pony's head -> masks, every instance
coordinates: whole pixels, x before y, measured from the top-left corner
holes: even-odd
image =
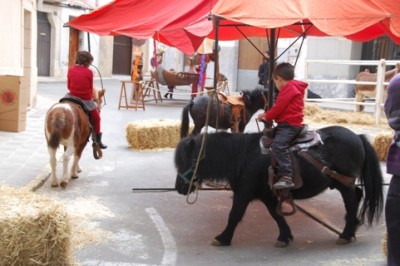
[[[175,164],[177,171],[177,175],[175,184],[175,188],[179,194],[186,195],[194,191],[199,179],[197,175],[195,177],[196,161],[196,149],[197,145],[196,144],[195,137],[189,136],[190,137],[183,138],[178,144],[175,151]]]
[[[400,63],[397,63],[395,69],[396,67],[396,73],[400,73]]]
[[[243,100],[244,103],[247,107],[252,106],[255,110],[253,111],[256,111],[260,109],[266,110],[268,106],[268,90],[264,89],[256,88],[258,89],[250,90],[243,90],[241,93]]]
[[[99,111],[100,111],[103,105],[104,99],[103,101],[105,94],[105,89],[100,88],[96,87],[93,87],[93,99],[97,104]]]

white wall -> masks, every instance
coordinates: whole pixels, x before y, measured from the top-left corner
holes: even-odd
[[[0,0],[0,36],[2,36],[2,40],[0,43],[0,75],[6,75],[23,76],[23,22],[23,17],[24,15],[21,1]]]
[[[343,38],[329,37],[308,37],[307,53],[304,58],[321,60],[325,59],[330,60],[353,60],[361,58],[362,43],[351,41]],[[354,79],[359,71],[358,66],[335,65],[331,64],[310,64],[308,70],[308,78],[313,79]],[[348,84],[328,84],[314,83],[310,85],[309,89],[323,97],[330,98],[339,98],[354,97],[354,85]]]

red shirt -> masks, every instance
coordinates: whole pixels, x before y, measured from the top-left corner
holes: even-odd
[[[285,122],[291,125],[298,126],[302,126],[303,119],[304,99],[305,91],[309,84],[296,80],[290,80],[280,91],[274,105],[271,109],[267,111],[265,115],[265,119],[269,121],[275,120],[276,124],[277,123]]]
[[[69,92],[72,96],[78,97],[84,100],[93,100],[93,72],[88,68],[84,66],[80,65],[76,65],[68,69],[67,84]]]

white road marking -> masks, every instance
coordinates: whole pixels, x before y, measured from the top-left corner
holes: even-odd
[[[146,208],[147,213],[155,225],[161,237],[165,251],[160,265],[137,263],[116,262],[97,260],[86,260],[81,263],[86,266],[147,266],[176,266],[177,255],[176,248],[176,244],[172,235],[170,231],[162,218],[154,208]]]
[[[174,265],[176,264],[177,255],[176,248],[176,244],[172,235],[161,216],[160,216],[154,208],[147,208],[146,211],[152,220],[156,227],[162,239],[165,251],[164,254],[161,264],[161,265],[165,266]]]

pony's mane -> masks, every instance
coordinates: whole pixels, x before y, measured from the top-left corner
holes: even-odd
[[[234,134],[221,132],[217,133],[208,134],[206,138],[205,149],[205,155],[201,162],[199,169],[200,176],[204,180],[226,180],[227,177],[234,178],[239,178],[241,171],[246,168],[247,156],[260,155],[259,141],[262,133],[236,133]],[[202,134],[196,137],[196,153],[197,155],[202,142]],[[203,168],[208,174],[207,176],[201,174]],[[236,165],[240,165],[240,167],[236,167]]]

